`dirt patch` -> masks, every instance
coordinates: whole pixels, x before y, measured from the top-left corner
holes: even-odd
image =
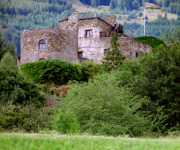
[[[51,89],[53,89],[53,92],[56,94],[52,95],[46,95],[46,99],[45,106],[48,107],[55,107],[57,102],[60,101],[61,98],[66,96],[70,87],[70,84],[66,84],[68,85],[55,86],[57,85],[47,85],[46,88],[50,90]]]

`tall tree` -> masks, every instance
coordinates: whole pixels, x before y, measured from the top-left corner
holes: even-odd
[[[110,42],[111,44],[111,49],[108,50],[105,58],[102,58],[106,61],[107,61],[108,64],[109,62],[110,67],[115,68],[122,64],[122,62],[125,58],[121,53],[121,51],[117,48],[120,46],[117,42],[118,40],[118,35],[116,35],[115,31],[112,37]]]

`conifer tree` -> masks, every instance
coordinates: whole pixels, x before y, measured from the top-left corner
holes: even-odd
[[[121,54],[121,52],[118,48],[120,45],[117,43],[118,39],[118,35],[116,35],[115,31],[112,37],[110,43],[111,45],[111,49],[108,49],[105,59],[104,57],[103,59],[108,62],[105,63],[109,63],[109,66],[113,68],[115,68],[121,65],[123,60],[126,58]]]

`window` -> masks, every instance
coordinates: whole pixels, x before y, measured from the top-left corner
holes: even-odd
[[[109,49],[104,49],[104,55],[106,56]]]
[[[136,52],[136,57],[138,57],[138,52]]]
[[[100,32],[100,38],[106,37],[106,33],[107,32],[104,31]]]
[[[79,52],[78,53],[78,58],[83,58],[83,52],[81,51]]]
[[[45,40],[40,40],[39,43],[39,49],[46,49],[46,44]]]
[[[86,38],[92,38],[92,30],[86,30]]]

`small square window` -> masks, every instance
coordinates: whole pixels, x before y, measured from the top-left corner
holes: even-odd
[[[92,30],[86,30],[86,38],[92,38]]]
[[[83,58],[83,52],[78,52],[78,58]]]

